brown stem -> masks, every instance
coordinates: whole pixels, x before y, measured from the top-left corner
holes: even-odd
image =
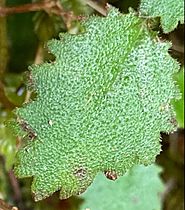
[[[13,190],[14,199],[18,206],[23,209],[23,205],[21,192],[19,184],[12,170],[11,169],[8,173],[10,183]]]
[[[92,8],[101,14],[101,15],[106,16],[107,14],[107,10],[94,1],[92,0],[85,0],[85,3]]]
[[[47,1],[36,3],[31,3],[18,6],[10,7],[0,7],[0,16],[4,16],[17,13],[22,13],[34,11],[48,10],[55,6],[55,2],[50,0],[51,1]]]
[[[7,64],[8,60],[8,46],[7,29],[6,18],[0,16],[0,77],[2,76],[6,69]],[[5,4],[5,0],[0,0],[0,8],[4,6]]]
[[[48,13],[53,13],[57,15],[63,16],[67,16],[68,14],[68,12],[65,12],[60,5],[59,1],[55,0],[47,0],[40,2],[36,3],[32,3],[24,4],[19,6],[9,7],[0,7],[0,16],[6,16],[11,14],[22,13],[37,11],[42,11],[42,10]]]
[[[64,11],[63,7],[61,5],[60,0],[44,0],[41,2],[25,4],[19,6],[11,7],[0,7],[0,17],[18,13],[23,13],[37,11],[44,11],[50,14],[54,14],[63,18],[66,23],[66,24],[71,22],[73,20],[77,19],[77,18],[72,12],[68,11]]]
[[[63,9],[59,0],[45,0],[41,2],[40,2],[25,4],[19,6],[7,7],[0,7],[0,16],[5,16],[18,13],[23,13],[37,11],[42,11],[42,10],[48,13],[51,13],[68,18],[71,18],[78,19],[78,17],[75,17],[73,13],[68,11],[69,12],[65,12]],[[92,0],[86,0],[86,2],[85,3],[104,16],[106,16],[106,9],[93,2]]]
[[[10,186],[10,188],[12,187],[10,181],[9,182],[9,177],[7,172],[5,168],[5,162],[4,157],[0,155],[0,164],[1,170],[3,174],[3,180],[5,181],[7,189],[6,187],[6,191],[7,191],[5,194],[9,191],[7,190]],[[4,200],[0,199],[0,210],[18,210],[18,208],[16,207],[14,207],[6,203]]]

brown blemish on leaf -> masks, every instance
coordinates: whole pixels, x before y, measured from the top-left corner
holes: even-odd
[[[178,123],[176,119],[175,118],[171,118],[170,121],[170,123],[176,127],[178,126]]]
[[[114,171],[105,171],[104,173],[107,178],[114,181],[118,178],[116,172]]]
[[[35,139],[37,135],[33,130],[28,124],[28,123],[21,119],[17,119],[17,120],[23,131],[27,132],[27,135],[30,140],[34,140]]]
[[[87,173],[85,169],[82,168],[78,169],[76,172],[75,170],[75,174],[74,172],[75,176],[79,178],[80,179],[84,179],[85,178]]]
[[[27,82],[27,86],[29,90],[35,90],[35,85],[33,79],[33,77],[31,71],[29,71],[25,72],[24,76],[25,74],[25,79]]]

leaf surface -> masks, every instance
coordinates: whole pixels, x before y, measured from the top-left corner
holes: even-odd
[[[160,17],[161,19],[161,25],[163,29],[164,33],[168,33],[176,28],[179,21],[182,25],[184,22],[184,0],[175,0],[177,1],[171,0],[141,0],[140,7],[140,13],[145,16],[154,17]]]
[[[160,131],[170,132],[175,128],[170,119],[174,117],[174,111],[170,105],[171,98],[179,98],[179,93],[173,81],[172,74],[180,69],[178,63],[170,57],[168,53],[169,44],[157,42],[147,29],[145,22],[132,13],[124,15],[112,8],[106,18],[93,16],[82,22],[85,32],[78,35],[62,34],[60,40],[53,40],[49,42],[49,49],[56,57],[55,62],[32,66],[31,71],[30,84],[37,92],[36,100],[15,111],[20,125],[28,134],[27,144],[17,153],[17,162],[15,166],[15,172],[18,177],[33,177],[32,191],[36,200],[44,199],[56,191],[60,190],[60,198],[64,199],[82,193],[90,185],[98,172],[113,171],[118,177],[122,175],[133,166],[139,164],[151,164],[155,159],[156,155],[160,153]]]
[[[182,70],[177,73],[177,75],[176,73],[174,78],[178,86],[181,93],[181,97],[182,96],[180,100],[174,100],[172,103],[175,109],[176,115],[176,119],[178,123],[178,127],[183,128],[184,128],[184,69],[181,69]]]
[[[80,210],[90,209],[91,210],[136,210],[134,209],[141,210],[161,210],[161,195],[164,190],[164,186],[160,178],[159,179],[159,174],[161,170],[157,165],[151,165],[146,167],[141,165],[134,167],[127,173],[122,177],[114,182],[108,180],[101,174],[97,175],[93,183],[85,193],[79,197],[84,199],[84,203],[81,205]]]
[[[5,167],[6,171],[10,171],[13,165],[15,160],[16,150],[16,139],[14,133],[12,133],[12,129],[8,128],[6,125],[6,121],[10,120],[12,117],[12,113],[4,110],[0,108],[0,156],[2,156],[4,161],[3,163],[5,163]],[[3,185],[5,185],[4,183]]]

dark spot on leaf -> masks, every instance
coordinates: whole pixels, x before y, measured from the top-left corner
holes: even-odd
[[[37,133],[30,132],[28,135],[29,139],[31,140],[35,139],[37,135],[35,134]]]
[[[78,169],[76,172],[75,170],[75,174],[74,172],[75,176],[79,178],[80,179],[84,179],[85,178],[87,173],[85,169],[82,168]]]
[[[30,140],[34,140],[35,139],[37,135],[33,130],[28,124],[28,123],[23,120],[17,119],[19,120],[17,120],[23,131],[27,132],[27,136]]]
[[[116,172],[114,171],[105,171],[104,173],[107,178],[114,181],[115,180],[118,178]]]
[[[170,123],[176,127],[178,126],[177,120],[175,118],[171,118],[170,121]]]

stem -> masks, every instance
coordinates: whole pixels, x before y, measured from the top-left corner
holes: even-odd
[[[19,6],[9,7],[4,7],[0,6],[0,17],[18,13],[22,13],[38,11],[42,11],[42,10],[48,13],[52,13],[58,15],[58,16],[69,17],[76,19],[79,17],[75,17],[71,12],[65,12],[63,9],[59,0],[44,0],[46,1],[33,3],[24,4]],[[93,2],[92,0],[85,0],[85,3],[95,10],[97,11],[104,16],[106,16],[107,12],[106,9]]]
[[[33,3],[24,4],[19,6],[9,7],[0,7],[0,16],[5,16],[18,13],[22,13],[38,11],[44,11],[48,13],[52,13],[57,15],[60,16],[67,17],[69,16],[69,12],[65,12],[61,6],[59,1],[57,0],[45,0],[45,1]]]
[[[8,192],[9,190],[7,189],[12,188],[11,184],[9,180],[10,180],[8,176],[8,173],[5,168],[5,162],[4,157],[0,155],[0,165],[3,177],[4,182],[5,180],[6,186],[6,191],[7,191],[5,196],[6,198],[9,194]],[[18,208],[16,207],[14,207],[6,203],[4,200],[0,199],[0,210],[18,210]],[[10,200],[9,197],[8,199]]]
[[[11,169],[8,173],[11,185],[13,189],[14,193],[15,200],[21,200],[21,193],[19,187],[19,185],[16,178],[15,177],[12,170]]]
[[[7,33],[6,22],[6,18],[0,16],[0,79],[6,69],[7,64],[8,60],[8,44]],[[5,5],[5,0],[0,0],[0,8]]]
[[[16,203],[17,203],[19,207],[23,207],[22,196],[21,197],[21,192],[18,181],[17,180],[12,170],[11,169],[8,173],[10,183],[13,190],[14,199]]]
[[[107,10],[101,6],[99,5],[95,2],[91,0],[85,0],[85,3],[92,8],[104,16],[108,15],[107,14]]]
[[[15,13],[20,13],[34,11],[38,11],[44,9],[45,9],[45,5],[41,3],[40,4],[36,3],[32,3],[34,4],[29,4],[13,7],[1,7],[0,10],[0,15],[3,16]]]

